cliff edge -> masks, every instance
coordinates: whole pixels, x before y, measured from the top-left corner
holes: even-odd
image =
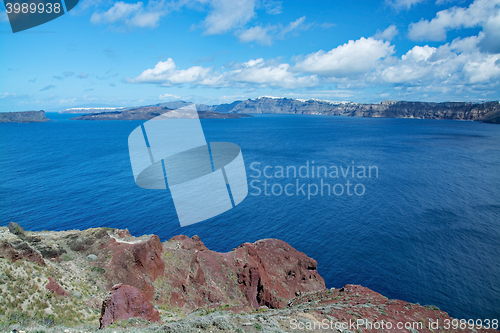
[[[29,330],[51,332],[95,331],[99,328],[105,331],[149,332],[299,332],[306,330],[310,332],[372,332],[374,328],[364,327],[360,320],[394,326],[405,322],[422,327],[407,326],[393,332],[466,332],[467,330],[447,330],[444,324],[451,319],[446,313],[432,306],[423,306],[398,300],[391,300],[369,289],[354,285],[347,285],[340,289],[326,289],[324,281],[317,271],[317,262],[279,239],[266,239],[251,243],[245,243],[227,253],[219,253],[208,249],[198,237],[176,236],[163,243],[156,235],[134,237],[126,230],[99,228],[83,230],[28,232],[12,221],[8,227],[0,227],[0,330]],[[475,332],[495,332],[477,326]]]

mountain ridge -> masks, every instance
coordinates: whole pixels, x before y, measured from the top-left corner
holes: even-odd
[[[385,118],[445,119],[456,120],[479,121],[486,123],[500,124],[500,101],[474,102],[431,102],[409,101],[383,101],[379,103],[359,103],[344,101],[334,101],[315,99],[296,99],[281,97],[263,96],[256,99],[238,100],[231,103],[215,105],[196,104],[198,111],[225,113],[252,114],[252,113],[283,114],[326,115],[360,117]],[[136,111],[143,109],[171,109],[180,108],[192,104],[184,101],[174,101],[139,107],[126,107],[119,110],[103,110],[102,114],[106,113]],[[83,109],[68,109],[59,113],[90,113]]]

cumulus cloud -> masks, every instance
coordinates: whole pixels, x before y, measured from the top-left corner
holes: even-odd
[[[285,63],[281,64],[275,64],[271,62],[267,63],[261,58],[255,60],[251,60],[242,64],[241,67],[233,70],[226,75],[229,81],[254,84],[262,86],[266,86],[288,88],[298,88],[314,86],[318,84],[318,79],[315,75],[311,76],[299,75],[295,72],[291,72],[291,66]]]
[[[303,76],[290,70],[291,66],[288,64],[279,64],[272,62],[266,62],[262,59],[251,60],[241,64],[235,65],[233,69],[222,73],[215,72],[212,68],[206,68],[199,66],[194,66],[184,70],[178,70],[173,60],[170,58],[165,61],[160,61],[151,69],[147,69],[135,78],[127,78],[126,81],[132,83],[149,83],[160,84],[165,86],[176,85],[187,83],[194,85],[208,86],[213,87],[223,87],[232,84],[238,84],[241,86],[252,85],[276,87],[290,88],[307,87],[317,85],[317,76]]]
[[[387,41],[377,40],[371,37],[367,38],[363,37],[355,41],[352,40],[327,52],[322,50],[308,55],[303,59],[297,62],[295,67],[299,70],[304,72],[317,74],[322,76],[339,77],[344,77],[366,73],[375,68],[378,62],[382,59],[390,55],[394,52],[394,46]]]
[[[184,70],[177,70],[174,61],[170,58],[165,61],[158,62],[153,69],[148,69],[144,71],[137,77],[133,79],[127,78],[126,81],[133,83],[156,83],[164,85],[175,85],[187,83],[190,83],[198,85],[204,85],[217,86],[219,82],[215,76],[211,74],[211,69],[200,66],[194,66]]]
[[[484,35],[482,39],[478,45],[482,50],[491,53],[500,53],[500,9],[494,16],[490,16],[486,22],[483,26]]]
[[[217,88],[226,87],[247,89],[270,88],[293,90],[320,86],[326,84],[337,84],[337,89],[348,90],[364,88],[369,86],[396,89],[412,94],[423,91],[433,94],[454,92],[461,94],[475,89],[487,92],[498,91],[500,76],[500,54],[482,53],[479,46],[485,35],[482,31],[478,36],[456,39],[452,42],[436,47],[427,45],[415,46],[400,57],[394,56],[394,47],[390,42],[371,38],[363,38],[340,45],[327,52],[321,50],[317,52],[294,58],[294,64],[280,62],[276,60],[253,59],[218,69],[195,66],[180,70],[171,58],[159,62],[152,68],[145,70],[135,78],[127,78],[126,82],[156,84],[164,86],[171,86],[184,84]],[[163,97],[170,98],[170,94]]]
[[[399,32],[396,26],[395,25],[391,25],[383,31],[377,30],[377,33],[372,37],[375,39],[380,39],[390,41],[397,35],[398,35]]]
[[[448,43],[439,47],[421,46],[415,46],[404,55],[394,64],[381,68],[373,74],[372,78],[376,81],[380,81],[389,83],[422,85],[447,86],[469,84],[482,84],[495,83],[500,77],[500,54],[489,54],[481,53],[477,47],[481,38],[477,36],[462,39],[458,38],[451,43]]]
[[[456,7],[437,12],[436,17],[429,21],[423,19],[416,23],[411,23],[409,27],[408,36],[411,40],[420,41],[428,40],[431,41],[442,41],[446,39],[448,30],[456,29],[478,27],[483,27],[487,35],[487,40],[498,38],[500,33],[500,29],[495,29],[500,26],[500,0],[475,0],[468,8]],[[483,48],[488,48],[490,43],[484,45]]]

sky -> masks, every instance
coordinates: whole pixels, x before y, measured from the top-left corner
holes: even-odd
[[[372,103],[390,100],[433,101],[487,101],[500,99],[500,0],[382,0],[353,1],[204,0],[152,0],[134,1],[80,0],[79,4],[70,12],[50,22],[22,32],[12,33],[3,2],[0,7],[0,111],[55,110],[81,106],[138,106],[178,100],[210,104],[229,103],[233,101],[264,96]]]

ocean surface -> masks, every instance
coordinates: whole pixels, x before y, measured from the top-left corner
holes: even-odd
[[[29,124],[0,124],[0,226],[16,221],[27,230],[68,230],[103,226],[129,229],[133,235],[156,234],[164,241],[177,234],[198,235],[209,249],[224,252],[243,244],[265,238],[280,238],[318,261],[319,272],[329,287],[341,287],[346,284],[361,284],[389,297],[426,305],[435,305],[458,319],[500,319],[500,126],[473,122],[435,120],[362,118],[294,115],[260,115],[245,119],[208,119],[201,122],[208,141],[224,141],[236,143],[241,147],[250,186],[247,198],[232,210],[203,222],[180,228],[169,190],[145,190],[135,185],[128,155],[127,138],[131,131],[144,121],[69,121],[72,116],[47,113],[52,122]],[[321,181],[335,188],[335,193],[320,192]],[[310,178],[293,177],[293,165],[305,177],[307,165]],[[289,170],[289,177],[279,178],[279,166]],[[318,194],[308,196],[308,186],[313,194],[318,186]],[[279,192],[288,185],[288,195]]]

